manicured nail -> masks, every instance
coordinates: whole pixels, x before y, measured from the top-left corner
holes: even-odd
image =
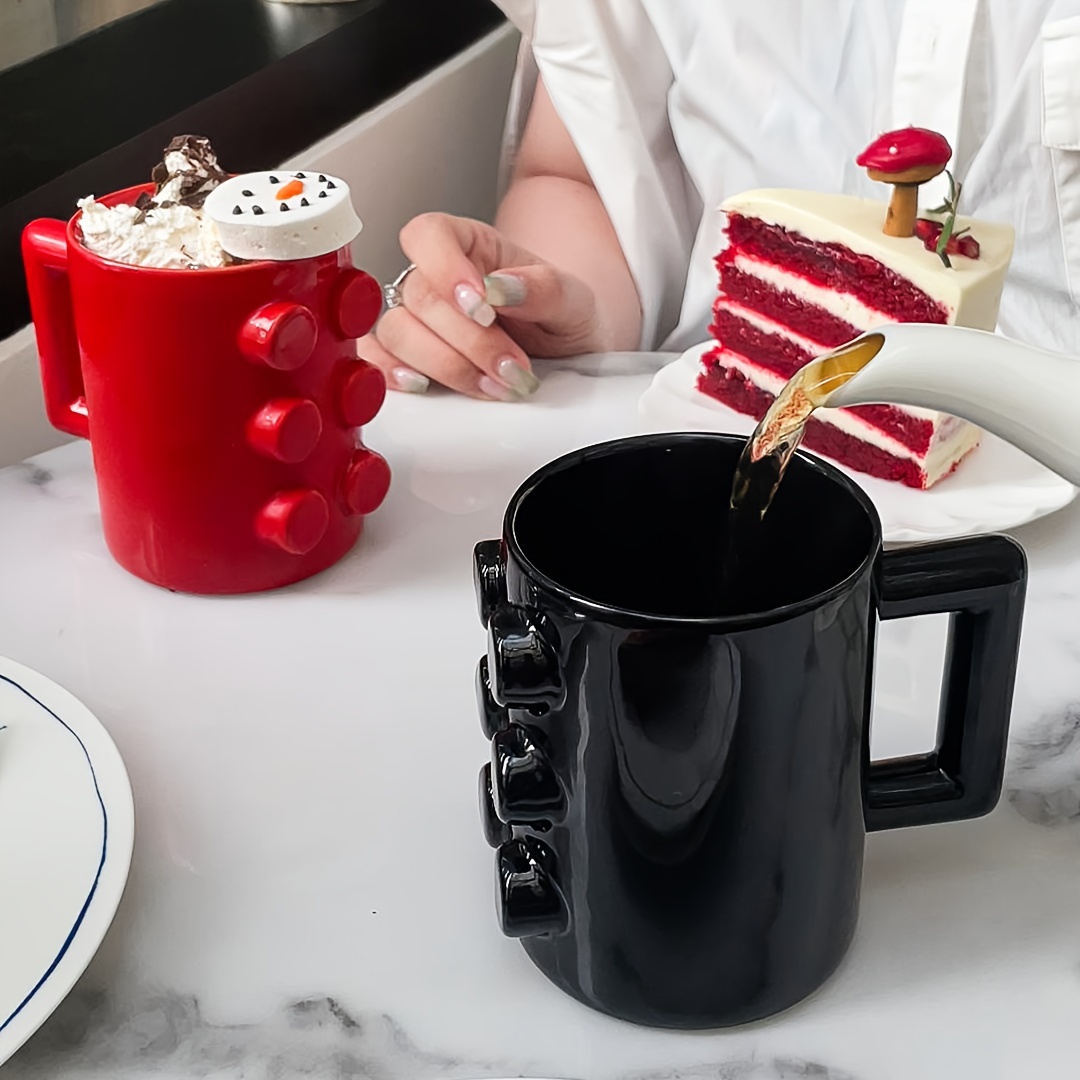
[[[390,382],[394,389],[408,393],[421,394],[427,391],[430,385],[430,380],[422,374],[412,369],[404,367],[397,367],[392,369]]]
[[[470,318],[483,327],[490,327],[496,319],[496,312],[471,285],[461,284],[455,290],[455,299],[460,309]]]
[[[497,272],[484,277],[485,293],[485,299],[488,304],[497,307],[508,307],[522,304],[526,300],[527,292],[525,283],[520,277],[510,274]]]
[[[524,397],[532,394],[540,387],[540,382],[534,374],[523,367],[512,357],[504,357],[496,363],[496,373],[499,379],[518,394]]]
[[[478,386],[481,392],[490,398],[505,402],[516,402],[522,400],[511,388],[485,375],[479,379]]]

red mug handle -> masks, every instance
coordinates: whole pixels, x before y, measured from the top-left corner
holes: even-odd
[[[71,435],[89,438],[88,418],[79,347],[76,334],[68,269],[67,223],[52,219],[38,219],[25,226],[22,238],[22,249],[32,316],[35,327],[47,416],[54,427]]]

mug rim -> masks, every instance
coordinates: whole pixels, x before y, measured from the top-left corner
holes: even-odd
[[[503,520],[503,537],[508,551],[527,576],[574,608],[619,623],[693,626],[726,629],[743,629],[774,624],[803,615],[827,604],[850,590],[876,561],[883,547],[880,517],[872,501],[859,485],[834,465],[800,449],[794,455],[800,462],[839,486],[857,502],[868,518],[872,534],[869,549],[851,573],[828,588],[801,600],[756,612],[711,616],[677,616],[636,610],[591,599],[564,586],[540,570],[523,552],[517,536],[516,518],[526,497],[551,476],[594,458],[608,456],[629,448],[669,446],[695,442],[720,442],[741,447],[746,441],[746,436],[720,432],[684,431],[642,434],[605,441],[576,449],[549,462],[534,472],[516,489],[507,506]]]

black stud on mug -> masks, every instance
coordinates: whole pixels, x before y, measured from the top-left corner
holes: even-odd
[[[509,710],[495,701],[491,694],[488,663],[488,656],[482,656],[477,666],[475,682],[475,689],[480,716],[482,730],[489,740],[499,731],[507,727],[509,723]]]
[[[506,604],[506,592],[504,574],[505,567],[501,542],[497,540],[479,542],[474,548],[474,584],[479,615],[482,624],[486,628],[495,609],[501,604]]]
[[[497,844],[498,919],[544,973],[567,993],[608,1014],[655,1026],[702,1028],[749,1022],[788,1008],[821,985],[841,961],[855,933],[866,831],[973,818],[990,811],[1000,793],[1026,579],[1023,550],[1007,537],[982,537],[883,552],[879,517],[867,496],[840,471],[808,455],[796,454],[754,546],[751,575],[740,583],[741,610],[725,614],[718,570],[731,480],[744,440],[719,434],[663,434],[589,447],[551,463],[523,483],[506,510],[503,539],[477,545],[474,568],[481,619],[488,628],[489,652],[476,674],[484,730],[492,737],[492,763],[481,773],[481,805],[488,842]],[[952,614],[937,747],[925,755],[871,763],[869,741],[875,628],[879,620],[942,612]]]
[[[555,856],[543,842],[530,836],[508,841],[500,846],[497,853],[497,894],[500,919],[504,933],[515,938],[562,932],[568,923],[566,905],[555,878]]]
[[[487,763],[482,768],[479,777],[479,798],[481,815],[485,837],[491,847],[497,848],[513,838],[513,829],[499,818],[495,809],[491,765]]]
[[[557,644],[549,640],[552,633],[543,616],[524,607],[502,604],[493,611],[488,621],[488,639],[489,677],[492,696],[500,705],[531,709],[543,709],[557,704],[563,699],[564,689],[556,656]]]
[[[493,804],[500,820],[512,825],[526,824],[547,826],[562,819],[566,810],[565,795],[536,734],[521,724],[513,723],[496,733],[492,740],[492,790]]]

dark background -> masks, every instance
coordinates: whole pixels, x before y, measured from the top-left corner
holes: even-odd
[[[209,136],[227,169],[240,172],[266,168],[312,144],[438,66],[501,23],[503,16],[488,0],[366,0],[320,5],[275,4],[264,0],[163,0],[86,32],[61,20],[73,0],[55,0],[60,42],[0,72],[0,146],[5,150],[0,179],[0,339],[30,321],[19,247],[22,227],[37,216],[69,218],[79,197],[102,194],[143,181],[173,135],[190,132]]]

